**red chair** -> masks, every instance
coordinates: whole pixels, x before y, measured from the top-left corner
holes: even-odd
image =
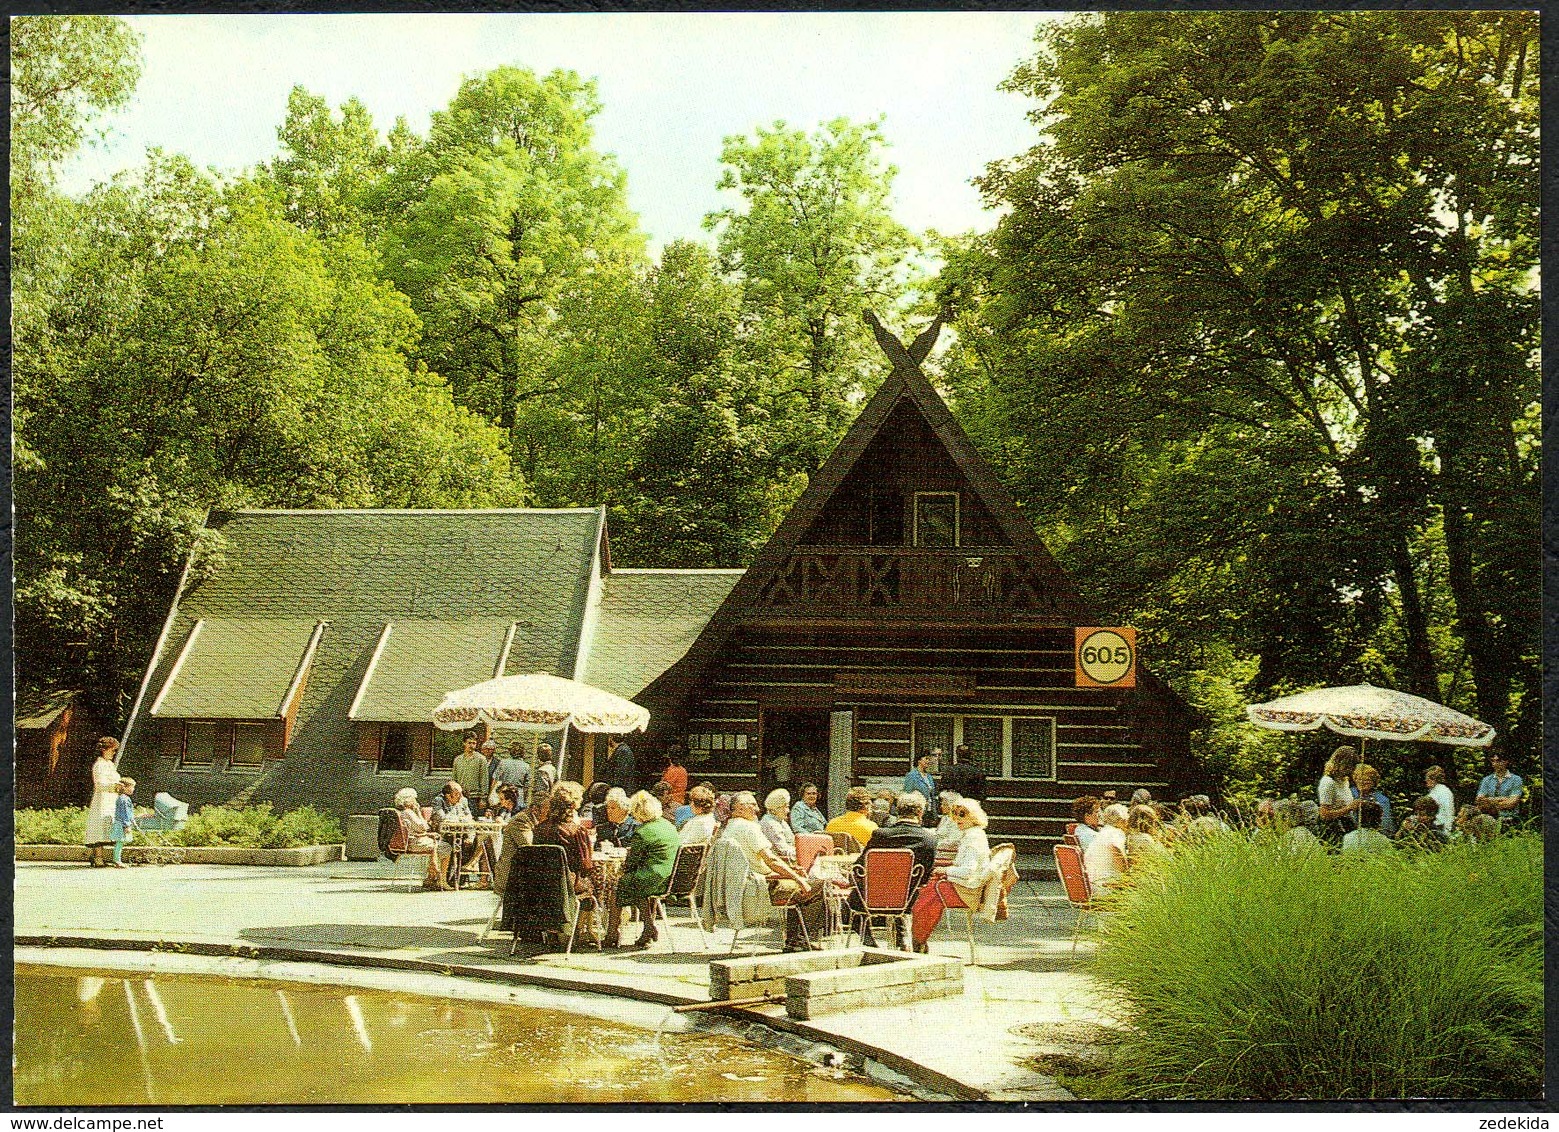
[[[864,910],[851,912],[851,931],[864,940],[864,928],[882,922],[885,927],[895,920],[899,922],[900,940],[908,940],[910,933],[909,914],[911,902],[922,876],[922,867],[914,861],[914,852],[907,848],[881,848],[867,852],[851,869]]]
[[[1082,848],[1081,844],[1075,833],[1068,832],[1063,835],[1063,843],[1081,850]]]
[[[1075,955],[1081,924],[1084,916],[1098,913],[1098,909],[1083,864],[1082,854],[1078,847],[1063,844],[1052,847],[1055,864],[1069,903],[1077,914],[1073,935],[1073,951]]]
[[[805,874],[818,856],[830,854],[834,851],[834,840],[826,834],[802,833],[795,836],[797,864],[798,871]]]
[[[1075,837],[1075,832],[1079,823],[1074,821],[1065,823],[1064,834],[1067,837]]]

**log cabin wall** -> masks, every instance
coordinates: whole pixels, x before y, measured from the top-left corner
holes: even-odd
[[[785,629],[775,626],[736,632],[692,699],[686,727],[692,780],[710,779],[723,791],[790,786],[826,778],[827,746],[809,764],[794,758],[786,782],[771,770],[774,718],[788,722],[810,714],[821,722],[837,711],[853,712],[851,785],[904,776],[916,751],[942,746],[949,764],[957,740],[969,743],[987,774],[991,838],[1015,843],[1022,853],[1046,853],[1064,831],[1074,797],[1113,788],[1124,798],[1141,785],[1160,798],[1173,795],[1185,776],[1173,737],[1157,730],[1144,737],[1137,692],[1073,687],[1072,629],[1011,627],[929,631]],[[706,737],[721,737],[713,748],[702,745]]]

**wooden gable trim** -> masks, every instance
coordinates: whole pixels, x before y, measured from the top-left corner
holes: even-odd
[[[1056,594],[1058,613],[1075,624],[1098,623],[1098,616],[1081,598],[1004,485],[997,478],[919,366],[940,331],[940,318],[907,349],[869,314],[867,318],[893,368],[837,446],[813,476],[805,490],[690,647],[684,656],[650,685],[655,699],[681,713],[693,680],[717,657],[762,586],[792,553],[902,400],[908,399],[921,414],[973,491],[1013,546],[1029,558]],[[1173,690],[1144,671],[1144,693],[1165,700],[1194,721],[1196,717]]]

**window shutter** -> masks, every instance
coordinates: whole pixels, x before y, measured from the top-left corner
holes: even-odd
[[[363,761],[378,762],[381,742],[382,725],[377,723],[361,723],[358,729],[358,759]]]

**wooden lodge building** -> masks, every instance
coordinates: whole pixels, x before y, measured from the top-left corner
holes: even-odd
[[[340,814],[375,810],[407,783],[429,798],[446,776],[460,742],[428,722],[444,692],[501,675],[540,670],[583,680],[640,702],[653,714],[649,733],[630,738],[647,781],[668,744],[685,747],[691,781],[710,780],[723,790],[818,782],[835,813],[848,785],[903,777],[915,752],[966,745],[987,774],[992,836],[1037,853],[1060,836],[1074,796],[1144,786],[1171,798],[1203,785],[1187,743],[1196,719],[1169,689],[1139,667],[1135,688],[1075,686],[1074,628],[1112,623],[1085,606],[919,368],[929,336],[907,349],[878,329],[894,369],[747,570],[613,569],[604,509],[448,511],[243,511],[210,516],[224,549],[217,567],[182,585],[148,669],[127,730],[122,766],[146,785],[195,803],[268,800],[283,809],[307,802]],[[595,765],[593,736],[567,736],[565,775],[589,782]]]

